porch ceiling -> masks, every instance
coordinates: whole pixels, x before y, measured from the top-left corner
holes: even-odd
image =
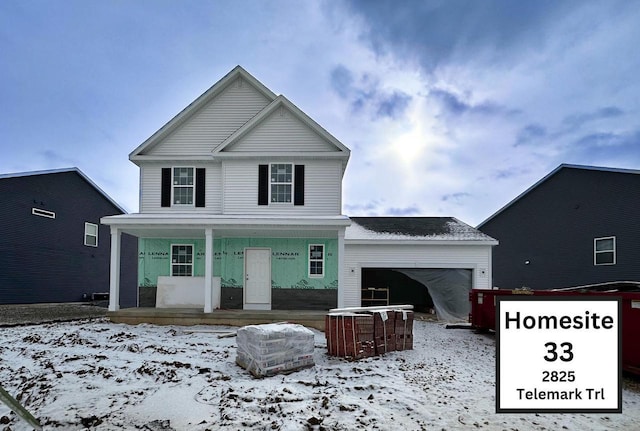
[[[264,237],[297,238],[309,237],[320,238],[335,238],[339,230],[344,228],[351,223],[348,218],[344,216],[314,217],[264,217],[232,216],[189,214],[173,214],[169,215],[151,214],[129,214],[125,215],[103,217],[100,222],[118,229],[122,232],[139,237],[152,238],[205,238],[205,229],[213,229],[214,237]]]
[[[214,227],[213,232],[215,238],[249,237],[254,238],[262,237],[267,238],[334,238],[338,235],[335,228],[331,230],[305,229],[296,229],[295,227],[287,229],[262,229],[258,228],[236,229],[218,229]],[[121,232],[142,238],[205,238],[205,231],[203,227],[197,228],[170,227],[162,228],[156,227],[152,228],[130,227],[123,227]]]

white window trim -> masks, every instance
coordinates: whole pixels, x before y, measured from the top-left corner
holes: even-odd
[[[325,244],[309,244],[308,249],[308,278],[325,278],[325,262],[326,248]],[[311,274],[311,261],[320,261],[322,264],[322,274]],[[311,259],[311,247],[318,246],[322,247],[322,259]]]
[[[295,189],[294,185],[295,179],[295,164],[291,162],[273,162],[269,164],[268,188],[269,192],[269,205],[278,205],[293,206],[295,195],[294,197]],[[271,170],[273,165],[291,165],[291,183],[271,182]],[[290,202],[276,202],[272,201],[272,185],[290,185],[291,189],[291,198]]]
[[[616,242],[616,236],[610,236],[608,237],[604,237],[594,238],[593,248],[594,252],[594,265],[597,266],[615,265],[617,261]],[[600,253],[613,253],[613,263],[597,263],[596,255]],[[597,251],[596,243],[601,240],[613,240],[613,246],[612,250],[605,250]]]
[[[33,209],[32,207],[32,215],[35,215],[47,218],[55,219],[57,217],[56,216],[55,212],[50,211],[34,207]]]
[[[190,277],[194,276],[195,251],[195,245],[193,244],[179,243],[173,244],[173,242],[170,246],[170,251],[169,255],[170,259],[170,265],[169,272],[170,276],[174,276],[173,273],[173,265],[187,266],[191,266],[191,273]],[[173,248],[176,246],[187,246],[191,247],[192,252],[192,256],[191,263],[173,263]],[[178,277],[184,277],[182,276],[175,276]]]
[[[87,246],[94,247],[98,247],[98,240],[99,228],[97,224],[88,222],[85,222],[84,237],[84,245]],[[95,245],[87,243],[87,238],[88,236],[93,237],[95,237],[96,241],[95,240]],[[95,235],[90,233],[88,233],[88,226],[94,226],[96,234]]]
[[[171,207],[195,207],[195,197],[196,189],[195,191],[196,177],[196,168],[193,166],[171,166]],[[191,186],[187,185],[178,185],[174,184],[174,177],[175,169],[186,169],[193,169],[193,183]],[[175,187],[182,187],[180,188],[188,187],[192,188],[192,204],[175,203]]]

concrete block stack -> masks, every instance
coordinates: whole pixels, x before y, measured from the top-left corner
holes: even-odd
[[[278,324],[251,325],[240,328],[237,332],[237,352],[236,363],[247,370],[256,377],[262,377],[291,372],[314,365],[313,355],[314,351],[314,333],[302,325],[283,323]]]

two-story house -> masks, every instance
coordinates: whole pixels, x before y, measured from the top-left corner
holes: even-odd
[[[350,220],[341,214],[341,182],[350,153],[347,148],[284,97],[277,96],[243,69],[236,67],[130,154],[129,159],[140,167],[140,213],[106,217],[101,221],[112,228],[112,259],[111,310],[118,309],[118,277],[120,233],[126,232],[139,237],[139,285],[158,285],[158,295],[169,294],[163,285],[181,285],[192,291],[207,292],[204,311],[231,307],[239,302],[243,309],[304,308],[310,303],[309,292],[313,291],[315,305],[335,306],[344,251],[344,231]],[[176,288],[186,305],[190,305],[184,289]]]
[[[108,227],[100,225],[101,217],[114,214],[122,214],[127,212],[112,199],[78,168],[58,169],[4,174],[0,175],[0,257],[3,263],[0,272],[0,304],[79,302],[101,297],[109,287],[110,237]],[[119,281],[123,287],[121,302],[124,306],[132,307],[137,305],[135,273],[136,239],[125,235],[122,240],[123,265]]]
[[[128,158],[140,167],[140,213],[104,217],[101,222],[111,226],[111,311],[120,308],[118,279],[121,235],[127,233],[139,237],[138,282],[139,290],[155,289],[155,306],[203,308],[206,313],[218,308],[239,308],[247,310],[289,309],[326,309],[338,306],[360,305],[365,272],[375,267],[391,271],[428,269],[467,270],[459,283],[466,302],[469,287],[488,286],[491,250],[494,240],[465,224],[450,218],[361,219],[351,227],[352,221],[342,213],[342,181],[351,151],[284,97],[276,95],[238,65],[219,81],[132,152]]]
[[[637,222],[637,212],[640,207],[640,170],[562,164],[480,224],[477,229],[500,240],[500,245],[494,251],[493,267],[494,285],[503,288],[519,288],[525,286],[535,290],[541,290],[619,281],[640,281],[640,247],[640,227]]]

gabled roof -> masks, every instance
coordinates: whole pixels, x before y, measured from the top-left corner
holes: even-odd
[[[302,111],[285,97],[279,94],[274,100],[251,119],[226,139],[216,148],[212,152],[214,156],[219,156],[224,150],[232,145],[248,133],[255,128],[279,108],[283,107],[293,114],[295,118],[302,122],[323,138],[333,144],[344,157],[349,158],[350,150],[322,127]]]
[[[478,225],[476,229],[481,229],[484,225],[493,219],[520,200],[529,193],[563,169],[576,169],[592,171],[608,172],[640,175],[640,170],[616,168],[601,167],[585,165],[565,164],[561,164],[556,168],[523,192],[485,220]]]
[[[352,224],[346,228],[345,241],[353,242],[374,240],[403,241],[473,241],[493,245],[497,244],[496,240],[472,227],[452,217],[350,217]]]
[[[234,82],[236,78],[241,77],[252,85],[268,99],[273,101],[276,97],[275,94],[251,75],[244,69],[238,65],[179,113],[128,155],[130,159],[134,158],[158,143],[176,129],[201,108],[225,89],[229,85]]]
[[[44,175],[75,172],[114,206],[124,214],[128,212],[116,202],[77,167],[71,167],[69,168],[65,168],[46,170],[33,171],[14,173],[0,174],[0,180],[4,179]]]

